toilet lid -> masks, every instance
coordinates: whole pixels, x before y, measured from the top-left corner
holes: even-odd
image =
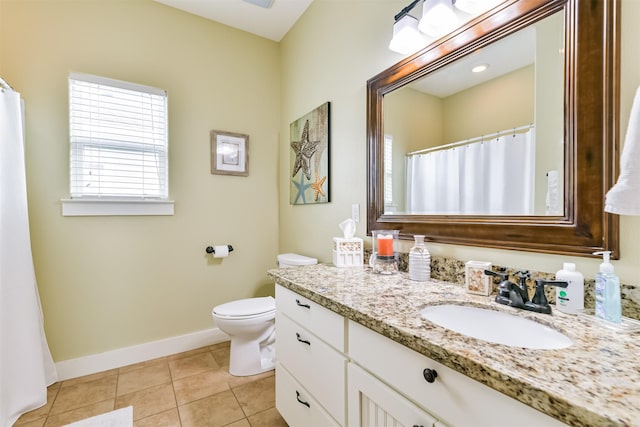
[[[275,299],[270,296],[266,297],[243,299],[229,302],[215,307],[213,311],[216,315],[231,317],[242,317],[260,314],[275,310]]]

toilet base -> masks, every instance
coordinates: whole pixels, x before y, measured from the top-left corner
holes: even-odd
[[[275,369],[275,330],[269,331],[271,335],[268,339],[252,340],[243,339],[242,337],[232,337],[230,349],[230,358],[229,373],[234,376],[249,376],[258,374]]]

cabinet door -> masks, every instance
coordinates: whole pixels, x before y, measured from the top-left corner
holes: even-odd
[[[416,406],[408,400],[354,364],[349,362],[348,369],[348,426],[356,427],[435,427],[437,420]]]

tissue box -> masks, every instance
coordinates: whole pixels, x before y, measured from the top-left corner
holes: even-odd
[[[346,267],[363,266],[363,239],[359,238],[347,238],[333,237],[333,264],[338,267]]]
[[[469,293],[483,295],[487,296],[491,294],[492,290],[492,278],[484,274],[484,270],[491,270],[492,264],[491,262],[469,261],[465,265],[465,279],[466,291]]]

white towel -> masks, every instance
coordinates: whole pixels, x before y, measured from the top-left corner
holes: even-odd
[[[625,141],[620,161],[620,174],[617,183],[609,191],[606,196],[605,207],[605,211],[622,215],[640,215],[640,86],[636,92],[629,119]]]
[[[133,427],[133,409],[132,405],[127,407],[123,408],[99,415],[81,420],[67,425],[65,427]]]

